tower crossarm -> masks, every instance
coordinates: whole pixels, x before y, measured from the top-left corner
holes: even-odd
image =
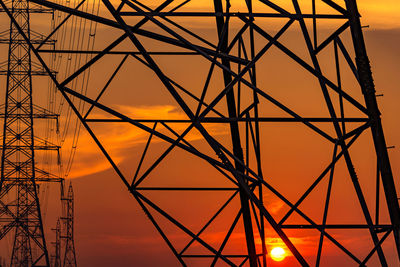
[[[0,63],[0,75],[7,75],[12,71],[14,75],[20,75],[43,76],[47,76],[48,74],[45,70],[40,64],[33,62],[31,64],[31,68],[29,69],[22,68],[18,67],[15,67],[22,64],[23,63],[17,60],[18,61],[13,62],[14,64],[15,69],[8,69],[8,61],[3,61],[5,62]],[[54,75],[58,74],[55,70],[51,71],[53,75]],[[14,61],[12,58],[10,61]]]
[[[29,149],[33,148],[35,150],[44,150],[51,151],[51,150],[59,152],[60,146],[53,144],[50,142],[46,140],[42,139],[38,137],[35,137],[35,143],[32,147],[32,145],[7,145],[7,149],[13,149],[18,150]],[[0,145],[0,150],[3,149],[3,145]],[[2,137],[1,135],[0,139]]]
[[[48,110],[37,105],[33,105],[33,107],[32,118],[37,119],[56,119],[58,122],[58,119],[60,115],[52,112]],[[15,113],[9,111],[7,115],[9,119],[10,118],[17,118],[15,117],[22,118],[30,118],[30,114],[20,113],[15,114]],[[4,118],[5,117],[4,110],[5,105],[3,104],[1,105],[0,106],[0,118]],[[18,109],[17,104],[14,108],[14,110]],[[22,105],[19,108],[24,108]]]
[[[23,8],[14,8],[14,11],[17,11],[22,12],[20,11],[31,13],[41,13],[54,14],[54,9],[48,8],[38,5],[34,3],[30,3],[30,6],[28,10],[27,10]],[[11,7],[11,2],[13,1],[4,1],[4,2],[7,6]],[[0,13],[5,11],[4,9],[0,7]]]
[[[65,179],[63,178],[58,176],[44,170],[37,168],[35,169],[36,177],[36,181],[39,182],[61,182]]]
[[[54,48],[55,44],[56,44],[56,40],[51,38],[47,39],[46,38],[48,37],[44,35],[35,31],[31,30],[31,36],[30,40],[32,44],[37,44],[48,45]],[[10,40],[10,35],[9,30],[5,30],[5,31],[0,32],[0,44],[10,44],[11,40],[15,45],[15,43],[20,42],[25,42],[23,38],[19,38],[15,39],[12,37]]]

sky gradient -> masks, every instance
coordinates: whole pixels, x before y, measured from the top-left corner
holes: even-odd
[[[71,177],[75,177],[74,181],[77,203],[76,241],[79,261],[85,266],[106,266],[113,264],[120,266],[130,266],[134,263],[140,266],[154,266],[162,264],[175,267],[176,261],[164,243],[156,235],[154,229],[145,221],[139,208],[121,186],[119,186],[115,176],[104,161],[100,159],[89,144],[89,138],[83,134],[81,140],[75,164]],[[363,24],[370,26],[364,30],[368,52],[371,60],[373,73],[376,84],[377,93],[383,93],[384,97],[379,98],[379,104],[382,112],[385,132],[388,145],[397,145],[400,135],[397,100],[400,99],[400,95],[397,89],[399,67],[397,62],[400,58],[397,46],[400,40],[400,28],[398,24],[400,11],[399,5],[394,1],[388,1],[383,4],[378,4],[372,1],[363,1],[359,4]],[[146,137],[133,131],[129,132],[129,136],[135,136],[130,140],[126,140],[119,134],[120,128],[113,128],[112,132],[105,132],[110,138],[110,145],[118,162],[122,163],[130,161],[135,153],[135,144],[144,142]],[[178,118],[183,115],[169,104],[162,105],[161,101],[154,99],[156,106],[141,105],[149,100],[145,93],[133,101],[137,104],[131,107],[132,112],[142,118],[146,118],[149,108],[154,116],[166,115],[170,118]],[[276,155],[272,162],[283,162],[291,157],[284,151],[297,145],[297,151],[308,149],[295,140],[289,142],[291,131],[285,133],[278,130],[270,138],[284,135],[286,139],[278,142],[281,147],[282,154]],[[400,171],[399,167],[400,153],[394,148],[390,153],[394,174],[398,175]],[[323,262],[334,262],[334,266],[341,262],[334,249]],[[174,168],[174,162],[169,162],[166,167],[161,167],[160,174],[168,174],[170,168]],[[373,171],[373,167],[365,160],[365,169],[357,169],[361,174]],[[284,170],[285,175],[295,175],[294,169],[298,170],[301,166],[297,166]],[[282,171],[281,167],[272,168],[266,172],[273,176]],[[290,257],[275,266],[292,266]],[[268,208],[272,210],[280,210],[280,203],[271,204]],[[215,129],[220,135],[224,135],[224,129]],[[301,238],[298,242],[307,244],[307,238]],[[270,65],[279,64],[278,56]],[[172,69],[171,73],[179,74],[180,69]],[[120,108],[126,108],[127,103],[123,100]],[[305,168],[304,172],[312,171],[313,166]],[[124,148],[117,145],[120,140],[124,142]],[[319,145],[312,149],[318,153]],[[90,170],[100,172],[90,175]],[[317,156],[312,157],[308,160],[316,160]],[[272,244],[276,241],[271,239],[268,243]],[[293,154],[291,158],[295,159],[298,155]],[[139,85],[141,79],[134,81]],[[320,168],[315,164],[315,171]],[[361,146],[359,154],[363,154]],[[207,28],[203,32],[210,32]],[[271,142],[265,141],[270,146]],[[188,173],[184,168],[183,173]],[[305,132],[303,138],[307,138]],[[80,198],[87,201],[79,201]],[[360,244],[358,239],[356,246]]]
[[[166,246],[145,219],[138,206],[118,183],[115,176],[106,163],[95,155],[95,149],[87,145],[89,138],[82,134],[75,165],[71,177],[85,176],[74,180],[77,202],[76,221],[76,237],[78,258],[84,266],[106,266],[112,264],[120,266],[130,266],[134,263],[140,266],[153,266],[163,264],[175,267],[176,261]],[[363,24],[371,26],[364,31],[378,93],[385,94],[379,99],[388,145],[395,145],[400,136],[396,111],[397,106],[396,101],[400,97],[396,87],[399,53],[396,48],[399,38],[399,31],[396,17],[400,12],[393,11],[396,6],[394,2],[379,7],[370,2],[363,2],[360,6],[360,11],[363,15]],[[308,143],[312,141],[307,134],[294,126],[293,130],[286,131],[281,128],[267,134],[262,139],[267,149],[272,147],[282,152],[271,157],[264,158],[267,165],[265,172],[273,178],[280,175],[295,176],[300,169],[304,174],[317,172],[322,168],[318,165],[304,166],[301,162],[295,163],[301,152],[310,149]],[[135,154],[139,153],[148,135],[141,134],[133,129],[116,127],[99,129],[98,135],[104,134],[103,140],[118,163],[126,166],[135,161]],[[140,118],[151,117],[183,118],[183,114],[160,96],[141,94],[132,96],[135,99],[118,100],[121,109]],[[185,175],[193,171],[193,166],[185,167],[177,162],[184,162],[181,153],[173,154],[172,159],[161,165],[156,174],[172,178],[176,175]],[[306,160],[316,162],[325,149],[323,142],[317,145],[315,143]],[[176,76],[187,75],[181,67],[168,66],[161,58],[159,59],[165,72]],[[357,170],[360,177],[373,171],[373,166],[368,165],[369,155],[366,159],[359,155],[361,165]],[[338,251],[332,250],[322,263],[334,262],[336,266],[343,260],[342,264],[346,264],[346,260],[337,256]],[[308,243],[317,236],[310,233],[298,238],[297,243],[307,250]],[[267,71],[275,71],[270,66],[285,65],[280,56],[272,57],[268,65],[264,65]],[[399,157],[396,150],[391,150],[390,154],[395,174],[399,173],[398,164]],[[137,77],[132,80],[140,89],[152,76],[147,74],[141,78]],[[296,93],[289,98],[284,91],[279,96],[292,106],[296,104]],[[289,82],[285,83],[288,89],[302,79],[303,75],[300,71],[298,74],[293,73],[293,83]],[[271,199],[268,209],[277,212],[282,208],[282,204]],[[284,192],[295,195],[304,190],[297,187],[287,187]],[[293,266],[289,257],[276,266]],[[118,80],[116,87],[121,86],[120,91],[129,84],[124,80]],[[315,110],[295,106],[304,113],[315,114]],[[227,134],[227,129],[212,129],[222,137]],[[341,207],[347,203],[336,203],[338,212],[345,212]],[[348,245],[360,246],[361,242],[348,240]],[[279,162],[293,162],[286,170]],[[315,252],[311,245],[307,254],[310,258]],[[365,146],[358,147],[360,155],[365,154]],[[287,44],[291,38],[295,38],[295,33],[289,32]],[[268,82],[277,85],[270,77],[263,84]],[[208,201],[202,204],[197,203],[197,207],[204,207]],[[295,140],[291,135],[295,131],[298,136]],[[206,28],[202,32],[208,33],[214,31]],[[269,138],[275,140],[275,144],[268,142]],[[176,239],[185,238],[177,233]],[[190,218],[186,218],[188,223],[194,223]],[[277,240],[266,241],[271,245]],[[210,199],[220,199],[221,196],[214,198],[209,195]],[[237,236],[239,244],[243,237]],[[89,171],[100,173],[89,175]],[[87,201],[81,204],[80,198]],[[199,137],[193,136],[192,141]],[[194,86],[197,80],[192,80]],[[355,209],[349,209],[350,214]],[[302,144],[301,140],[307,140]],[[176,168],[182,168],[179,172]],[[132,106],[128,107],[130,101]]]
[[[73,166],[69,176],[74,186],[75,198],[75,241],[79,266],[179,266],[176,259],[136,202],[128,192],[88,134],[82,129]],[[382,115],[387,144],[396,148],[389,151],[396,184],[399,189],[400,161],[400,120],[398,116],[400,93],[398,89],[399,82],[400,4],[396,0],[380,1],[358,1],[363,25],[369,25],[364,31],[368,54],[370,58],[377,94],[384,94],[377,99]],[[333,146],[302,125],[269,124],[261,129],[263,171],[269,182],[283,192],[291,201],[295,201],[299,196],[331,160]],[[186,115],[176,104],[151,71],[137,61],[129,59],[111,85],[109,90],[102,98],[102,102],[129,116],[142,119],[162,118],[167,119],[185,119]],[[268,92],[303,116],[327,116],[328,112],[322,100],[322,96],[314,77],[294,64],[275,48],[261,60],[257,68],[258,82],[261,88],[268,88]],[[179,186],[190,185],[205,186],[210,185],[229,186],[209,165],[180,150],[174,150],[155,170],[142,185]],[[111,123],[92,127],[116,163],[126,175],[132,177],[148,137],[147,133],[136,128],[118,123]],[[157,194],[151,192],[145,194],[187,224],[198,230],[220,203],[229,197],[228,193],[189,194],[185,193]],[[169,76],[179,81],[196,95],[200,94],[209,66],[208,62],[197,57],[170,57],[154,56],[161,69]],[[341,162],[335,171],[338,177],[337,189],[333,193],[332,210],[329,216],[331,224],[344,218],[352,223],[359,221],[361,213],[354,198],[354,191],[346,175],[345,165]],[[368,203],[373,203],[373,179],[376,168],[370,132],[364,134],[354,146],[352,154],[358,176],[366,184],[364,188]],[[88,95],[93,96],[107,80],[113,69],[122,60],[109,57],[95,66],[92,71]],[[293,241],[312,262],[315,257],[315,243],[319,237],[318,233],[306,230],[289,236]],[[193,27],[198,34],[214,42],[217,38],[214,18],[192,21],[177,18],[176,21],[188,27]],[[218,243],[224,231],[223,227],[237,211],[238,203],[233,203],[222,217],[218,224],[204,235],[211,242]],[[305,45],[299,42],[299,26],[293,26],[279,40],[301,56],[306,56]],[[363,233],[352,233],[348,235],[339,233],[340,238],[349,248],[364,252],[370,241]],[[327,186],[326,180],[321,186],[301,207],[311,215],[318,216],[322,205],[321,197]],[[345,266],[349,262],[332,246],[327,246],[321,266]],[[227,147],[231,147],[228,125],[206,124],[207,129],[216,139]],[[264,201],[267,208],[278,219],[288,208],[271,194],[265,194]],[[245,251],[243,228],[241,221],[230,242],[229,251]],[[112,38],[122,33],[110,31],[107,27],[98,27],[95,47],[100,49]],[[149,159],[143,163],[146,168],[168,146],[160,139],[154,138],[149,151]],[[199,149],[216,157],[204,141],[199,132],[194,130],[185,139]],[[210,90],[206,98],[208,103],[223,85],[221,70],[210,82]],[[363,104],[362,95],[349,74],[344,74],[343,81],[353,96]],[[157,217],[163,223],[168,233],[180,246],[189,238]],[[260,113],[265,116],[281,116],[283,112],[262,99]],[[261,25],[273,33],[283,25],[284,21],[259,19]],[[320,36],[327,36],[341,23],[337,21],[320,25]],[[267,227],[267,248],[282,244],[270,227]],[[156,51],[172,49],[139,37],[146,47]],[[288,256],[283,262],[271,262],[271,266],[296,266],[292,256]],[[188,10],[207,10],[202,1],[194,1]],[[322,66],[328,77],[334,77],[334,70],[328,61]],[[188,125],[170,123],[171,127],[180,134]],[[90,118],[110,118],[95,108]],[[354,107],[346,106],[347,115],[357,116],[361,115]],[[334,135],[333,126],[320,123],[319,127]],[[256,36],[256,46],[259,50],[266,43],[260,36]],[[388,262],[395,262],[394,248],[389,247]],[[49,204],[48,214],[56,214],[57,205]],[[232,19],[232,31],[237,30],[241,21]],[[233,11],[241,6],[241,1],[231,1]],[[57,189],[49,197],[50,202],[57,202]],[[280,0],[275,3],[290,7],[289,1]],[[121,50],[129,48],[129,41],[118,46]],[[332,57],[331,51],[320,56],[327,60]],[[73,136],[67,134],[65,144],[71,144]],[[226,108],[223,103],[215,106],[226,113]],[[252,99],[244,97],[242,105],[246,105]],[[155,30],[155,25],[145,25],[145,29]],[[387,220],[387,211],[383,210],[382,220]],[[348,36],[343,38],[344,44],[350,44]],[[46,221],[47,225],[54,224],[49,217]],[[304,10],[310,9],[310,4],[304,4]],[[299,218],[294,217],[292,222],[300,222]],[[261,242],[258,237],[256,244],[259,248]],[[101,8],[100,13],[105,14],[106,10]]]

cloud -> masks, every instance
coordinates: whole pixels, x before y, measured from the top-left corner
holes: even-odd
[[[102,123],[101,126],[93,126],[93,130],[99,140],[111,156],[114,162],[118,164],[130,156],[126,153],[128,149],[138,145],[143,145],[148,141],[149,133],[130,124],[129,123]],[[102,153],[89,135],[85,133],[80,136],[77,147],[77,155],[72,168],[69,178],[75,178],[103,171],[111,167],[111,166],[104,156],[97,156]],[[174,106],[170,105],[158,105],[156,106],[118,106],[116,109],[121,113],[133,119],[155,119],[176,120],[187,119],[186,115]],[[206,128],[213,136],[226,134],[227,132],[225,127],[215,124]],[[189,125],[189,123],[169,123],[168,126],[178,133],[183,132]],[[186,141],[191,142],[203,139],[202,135],[193,129],[185,138]],[[158,124],[156,130],[170,137],[175,138],[166,128]],[[97,114],[91,115],[91,118],[112,118],[108,115]],[[152,144],[164,142],[161,138],[152,138]],[[65,143],[70,144],[73,136],[68,136]],[[146,123],[146,126],[153,128],[152,123]]]
[[[271,213],[273,214],[277,214],[285,205],[282,201],[272,200],[273,201],[268,201],[268,203],[266,205],[267,210]]]

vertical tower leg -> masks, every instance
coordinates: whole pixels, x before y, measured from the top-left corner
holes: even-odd
[[[249,199],[245,191],[241,188],[240,193],[240,198],[246,241],[246,243],[249,257],[250,267],[257,266],[257,257],[256,253],[253,229],[250,210]],[[237,121],[232,121],[230,124],[230,129],[234,156],[243,162],[244,160],[240,137],[239,127]],[[217,29],[219,38],[219,45],[222,52],[226,52],[228,44],[228,33],[229,31],[228,20],[224,20],[224,18],[220,16],[216,16]],[[233,90],[230,90],[227,94],[226,98],[229,117],[233,118],[237,117],[237,111],[235,102],[235,98]],[[223,8],[221,0],[214,0],[215,13],[223,13]],[[232,77],[228,71],[224,70],[223,73],[225,86],[228,86],[232,81]],[[244,166],[238,162],[235,162],[235,167],[240,173],[244,173]],[[227,59],[222,59],[222,64],[230,69],[230,63]]]
[[[366,50],[365,44],[361,27],[360,18],[356,1],[354,0],[346,0],[346,6],[349,13],[349,19],[353,43],[356,57],[356,61],[360,84],[371,121],[371,129],[377,157],[378,163],[380,167],[382,182],[390,217],[392,223],[397,252],[400,259],[400,238],[399,234],[400,228],[400,210],[392,172],[388,154],[381,121],[380,114],[375,95],[375,88],[370,65]]]

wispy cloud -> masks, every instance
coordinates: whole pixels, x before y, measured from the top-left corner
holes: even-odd
[[[112,157],[116,164],[120,163],[129,156],[126,152],[128,149],[138,145],[143,145],[148,141],[149,133],[130,124],[126,123],[112,123],[104,124],[100,126],[94,126],[93,129],[97,137]],[[68,177],[72,178],[81,177],[87,175],[103,171],[111,167],[104,156],[100,157],[98,155],[102,153],[88,134],[82,134],[78,143],[77,155],[71,172]],[[156,106],[118,106],[117,109],[123,114],[131,118],[138,119],[155,119],[176,120],[187,119],[186,115],[175,107],[171,105],[160,105]],[[214,124],[206,129],[214,135],[223,135],[227,133],[224,127]],[[188,123],[171,123],[167,125],[179,133],[183,132],[189,125]],[[202,139],[202,135],[193,129],[185,138],[186,141],[191,142]],[[171,137],[174,137],[165,127],[159,126],[157,130]],[[111,118],[111,117],[98,114],[94,114],[90,118]],[[160,138],[154,138],[151,143],[157,143],[164,142]],[[153,125],[146,123],[150,129]]]

